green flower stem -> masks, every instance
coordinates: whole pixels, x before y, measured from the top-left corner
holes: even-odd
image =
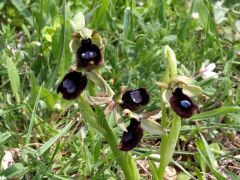
[[[118,149],[118,144],[116,140],[115,136],[113,132],[110,128],[109,126],[105,129],[109,129],[106,131],[108,132],[106,136],[105,137],[110,146],[113,153],[117,161],[123,172],[125,176],[126,180],[139,180],[140,178],[136,164],[132,158],[130,153],[128,152],[123,152]]]
[[[126,152],[123,152],[118,149],[118,144],[117,139],[114,133],[108,123],[104,115],[103,115],[97,120],[94,113],[88,103],[81,97],[79,99],[80,109],[84,119],[87,122],[94,128],[103,135],[108,143],[109,144],[114,156],[115,156],[116,160],[121,168],[125,176],[126,180],[139,180],[140,178],[137,168],[136,164],[132,158],[130,153]]]
[[[160,164],[158,172],[158,178],[161,180],[165,179],[164,178],[164,174],[166,166],[169,164],[173,156],[176,145],[178,139],[181,126],[181,118],[174,113],[172,120],[172,124],[171,126],[170,133],[162,137],[161,141],[160,160]],[[165,46],[164,50],[164,54],[167,61],[166,66],[166,68],[163,79],[163,82],[168,83],[172,80],[176,78],[177,74],[177,62],[176,57],[173,50],[168,46]],[[163,128],[167,128],[168,126],[167,109],[165,106],[164,102],[162,100],[162,113],[161,124]],[[163,93],[163,89],[162,91],[161,95]]]
[[[161,159],[160,157],[159,175],[159,179],[162,180],[164,179],[164,174],[166,166],[169,164],[172,158],[177,142],[179,135],[179,134],[181,127],[181,118],[174,113],[172,121],[172,125],[169,134],[164,136],[162,139],[160,155]]]

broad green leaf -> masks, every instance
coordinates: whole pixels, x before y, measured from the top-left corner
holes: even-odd
[[[6,176],[8,178],[16,178],[25,174],[26,170],[26,169],[22,163],[18,163],[14,164],[1,172],[0,175],[2,176]]]
[[[94,22],[94,27],[98,27],[101,24],[106,21],[106,20],[105,16],[108,11],[109,3],[110,5],[110,0],[101,0],[101,2],[100,0],[101,4],[99,8],[100,9],[97,9],[93,22]]]
[[[123,36],[124,40],[130,39],[129,38],[129,36],[132,35],[131,18],[131,11],[130,7],[127,7],[124,12],[124,19],[123,26],[124,24],[123,32]]]
[[[201,26],[206,28],[208,25],[208,23],[209,13],[207,8],[203,1],[204,0],[196,0],[192,3],[194,3],[193,6],[193,12],[198,12],[199,16],[199,19]]]
[[[102,128],[98,122],[96,122],[97,120],[95,116],[95,114],[88,103],[80,96],[80,99],[79,104],[80,110],[83,116],[83,118],[97,130],[103,134],[104,135],[106,134],[105,130]]]
[[[42,87],[41,93],[41,97],[39,98],[43,99],[51,110],[54,110],[54,106],[56,103],[58,99],[59,95],[55,92],[50,91],[47,89]],[[35,103],[38,93],[40,89],[40,87],[37,83],[36,77],[34,75],[32,71],[30,74],[31,93],[31,97],[30,102],[32,105]]]
[[[11,136],[11,133],[9,132],[2,132],[4,133],[0,133],[0,146],[4,145],[8,140]]]
[[[32,27],[33,24],[33,20],[32,15],[22,1],[23,0],[10,0],[11,2],[16,8],[23,16],[29,23]]]
[[[161,40],[163,44],[164,43],[175,42],[177,40],[177,36],[175,35],[169,35],[167,36],[166,36]]]
[[[58,9],[57,5],[56,0],[49,0],[49,4],[50,14],[53,20],[55,17],[56,17],[58,12],[56,11],[58,10],[57,7]]]
[[[178,38],[182,41],[184,41],[186,38],[188,28],[189,24],[189,18],[187,18],[187,19],[183,24],[180,30],[179,29]]]
[[[20,97],[18,92],[20,85],[20,79],[18,71],[15,64],[13,63],[12,59],[6,56],[6,62],[8,74],[11,86],[12,92],[13,90],[13,95],[14,95],[18,103],[20,102]]]
[[[240,113],[236,114],[233,113],[229,113],[229,115],[235,122],[240,123]]]
[[[200,180],[204,180],[205,178],[204,177],[204,173],[201,172],[198,168],[194,168],[194,170],[198,179]]]
[[[93,153],[94,157],[95,162],[98,162],[100,157],[101,149],[102,145],[102,141],[98,141],[95,143],[94,150],[94,155]]]

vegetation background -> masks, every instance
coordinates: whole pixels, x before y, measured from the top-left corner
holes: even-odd
[[[204,178],[217,179],[217,175],[211,170],[216,168],[221,174],[232,179],[239,179],[240,173],[240,74],[240,2],[236,0],[215,1],[207,0],[140,0],[92,0],[70,0],[0,0],[0,135],[0,153],[1,167],[0,174],[2,179],[98,179],[122,179],[123,175],[116,162],[108,145],[103,138],[82,119],[77,102],[64,101],[56,92],[56,88],[66,72],[75,61],[75,56],[70,53],[69,44],[73,32],[70,21],[76,13],[80,11],[84,13],[87,27],[97,30],[108,42],[104,50],[105,66],[100,71],[113,90],[118,90],[122,83],[130,88],[147,87],[152,99],[146,110],[150,110],[160,108],[160,91],[156,84],[162,77],[165,69],[163,51],[164,45],[169,45],[174,51],[178,60],[179,74],[189,76],[195,79],[195,83],[202,87],[205,95],[198,103],[202,112],[217,109],[210,114],[197,119],[193,117],[183,122],[178,143],[167,179],[181,178],[186,179],[189,174],[198,179]],[[132,155],[136,158],[142,179],[152,179],[148,161],[159,163],[159,154],[160,138],[146,133],[141,144],[133,150]],[[213,71],[217,73],[218,77],[206,79],[201,69],[203,63],[215,63],[216,67]],[[122,132],[113,125],[116,134],[120,137]],[[109,124],[115,124],[111,118]]]

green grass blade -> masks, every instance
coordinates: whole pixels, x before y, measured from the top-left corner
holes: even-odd
[[[158,169],[155,163],[156,162],[150,161],[152,160],[148,160],[149,167],[151,171],[152,179],[155,180],[159,180],[158,173]]]
[[[15,164],[14,164],[3,171],[1,172],[0,173],[1,176],[4,176],[8,178],[12,178],[14,179],[19,176],[21,176],[25,173],[26,169],[22,163],[17,163]]]
[[[23,0],[10,0],[11,2],[16,8],[24,17],[29,23],[32,27],[33,25],[33,19],[31,14],[27,8],[22,1]]]
[[[53,85],[54,82],[56,78],[57,73],[59,69],[62,59],[62,57],[64,53],[63,50],[64,52],[64,47],[66,43],[65,40],[66,42],[66,0],[63,0],[62,7],[63,25],[62,23],[61,30],[60,43],[60,47],[58,59],[57,64],[55,68],[51,79],[49,83],[48,89],[50,89]]]
[[[216,159],[215,159],[213,154],[207,142],[204,137],[203,137],[201,133],[200,134],[201,138],[204,145],[204,147],[206,151],[208,157],[212,167],[215,169],[219,168],[218,167]]]
[[[38,155],[40,156],[50,148],[57,140],[71,128],[73,124],[71,121],[68,125],[67,125],[55,136],[41,146],[38,151]]]
[[[33,127],[35,120],[36,112],[39,100],[41,95],[42,87],[43,86],[41,86],[38,93],[34,106],[31,116],[29,128],[26,136],[25,144],[29,144],[30,139]]]
[[[213,117],[221,115],[226,115],[226,114],[238,111],[240,112],[240,107],[238,106],[224,106],[226,107],[222,107],[212,110],[198,114],[195,115],[190,118],[195,121],[204,120],[204,119]]]
[[[0,133],[0,143],[1,147],[4,143],[6,143],[7,140],[11,137],[11,133],[9,132],[3,132],[5,133]]]

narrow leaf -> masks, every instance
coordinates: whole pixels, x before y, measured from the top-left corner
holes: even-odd
[[[193,118],[190,119],[198,121],[200,120],[203,120],[209,118],[221,115],[226,115],[228,113],[232,113],[238,111],[236,112],[240,112],[240,107],[238,106],[226,106],[222,107],[212,110],[198,114],[197,114],[191,117]]]
[[[25,143],[26,145],[29,144],[30,139],[34,123],[36,114],[36,111],[40,97],[42,88],[42,86],[41,86],[38,93],[34,106],[31,116],[29,128],[27,133]]]
[[[24,174],[26,170],[26,169],[23,165],[22,163],[17,163],[9,167],[0,173],[0,175],[5,176],[8,178],[12,178],[16,179],[15,178],[20,176],[23,175],[24,175]]]
[[[11,133],[9,132],[3,132],[5,133],[0,133],[0,143],[1,147],[4,143],[6,143],[7,140],[11,137]]]
[[[8,74],[11,86],[12,92],[13,90],[13,95],[14,95],[18,103],[20,102],[20,97],[18,91],[18,90],[20,86],[20,79],[18,71],[15,64],[13,63],[12,59],[6,56],[6,62]]]
[[[22,1],[23,0],[10,0],[11,2],[16,8],[24,17],[29,23],[31,25],[33,25],[33,19],[31,14],[27,8]]]

